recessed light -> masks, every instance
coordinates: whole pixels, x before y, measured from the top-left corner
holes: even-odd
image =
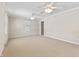
[[[30,17],[31,20],[34,20],[36,18],[34,17]]]

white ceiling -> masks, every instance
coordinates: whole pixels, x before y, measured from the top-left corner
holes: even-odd
[[[39,14],[39,12],[43,10],[42,8],[40,9],[37,7],[45,7],[43,5],[47,2],[6,2],[7,9],[9,14],[12,15],[16,15],[25,17],[29,18],[27,17],[31,17],[31,14],[34,13]],[[51,2],[54,3],[55,6],[59,8],[55,10],[51,15],[53,15],[57,13],[62,12],[69,9],[79,7],[79,2]]]

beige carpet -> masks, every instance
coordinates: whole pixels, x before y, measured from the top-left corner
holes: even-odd
[[[70,57],[79,56],[79,46],[77,45],[72,44],[62,41],[55,39],[53,39],[41,36],[29,36],[27,37],[14,39],[10,39],[10,42],[9,40],[8,44],[4,50],[3,55],[6,56],[15,56],[24,57],[22,56],[30,57],[28,56],[33,57],[41,57],[39,56],[43,57],[47,57],[51,56],[54,57],[52,56],[57,57],[65,57],[63,56],[67,57],[65,56]]]

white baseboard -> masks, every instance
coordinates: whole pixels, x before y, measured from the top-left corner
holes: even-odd
[[[73,44],[79,45],[79,43],[77,42],[76,42],[69,40],[59,38],[49,35],[45,35],[46,37],[53,38],[63,41]]]

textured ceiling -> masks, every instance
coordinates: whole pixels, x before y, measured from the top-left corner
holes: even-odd
[[[6,2],[7,10],[10,15],[11,15],[11,14],[20,16],[27,17],[27,18],[31,16],[32,13],[40,14],[38,13],[45,9],[41,8],[40,10],[38,7],[45,7],[43,5],[47,2],[43,3],[45,2]],[[59,7],[50,15],[53,15],[57,13],[62,12],[66,10],[74,8],[79,7],[79,2],[51,2],[57,7]]]

